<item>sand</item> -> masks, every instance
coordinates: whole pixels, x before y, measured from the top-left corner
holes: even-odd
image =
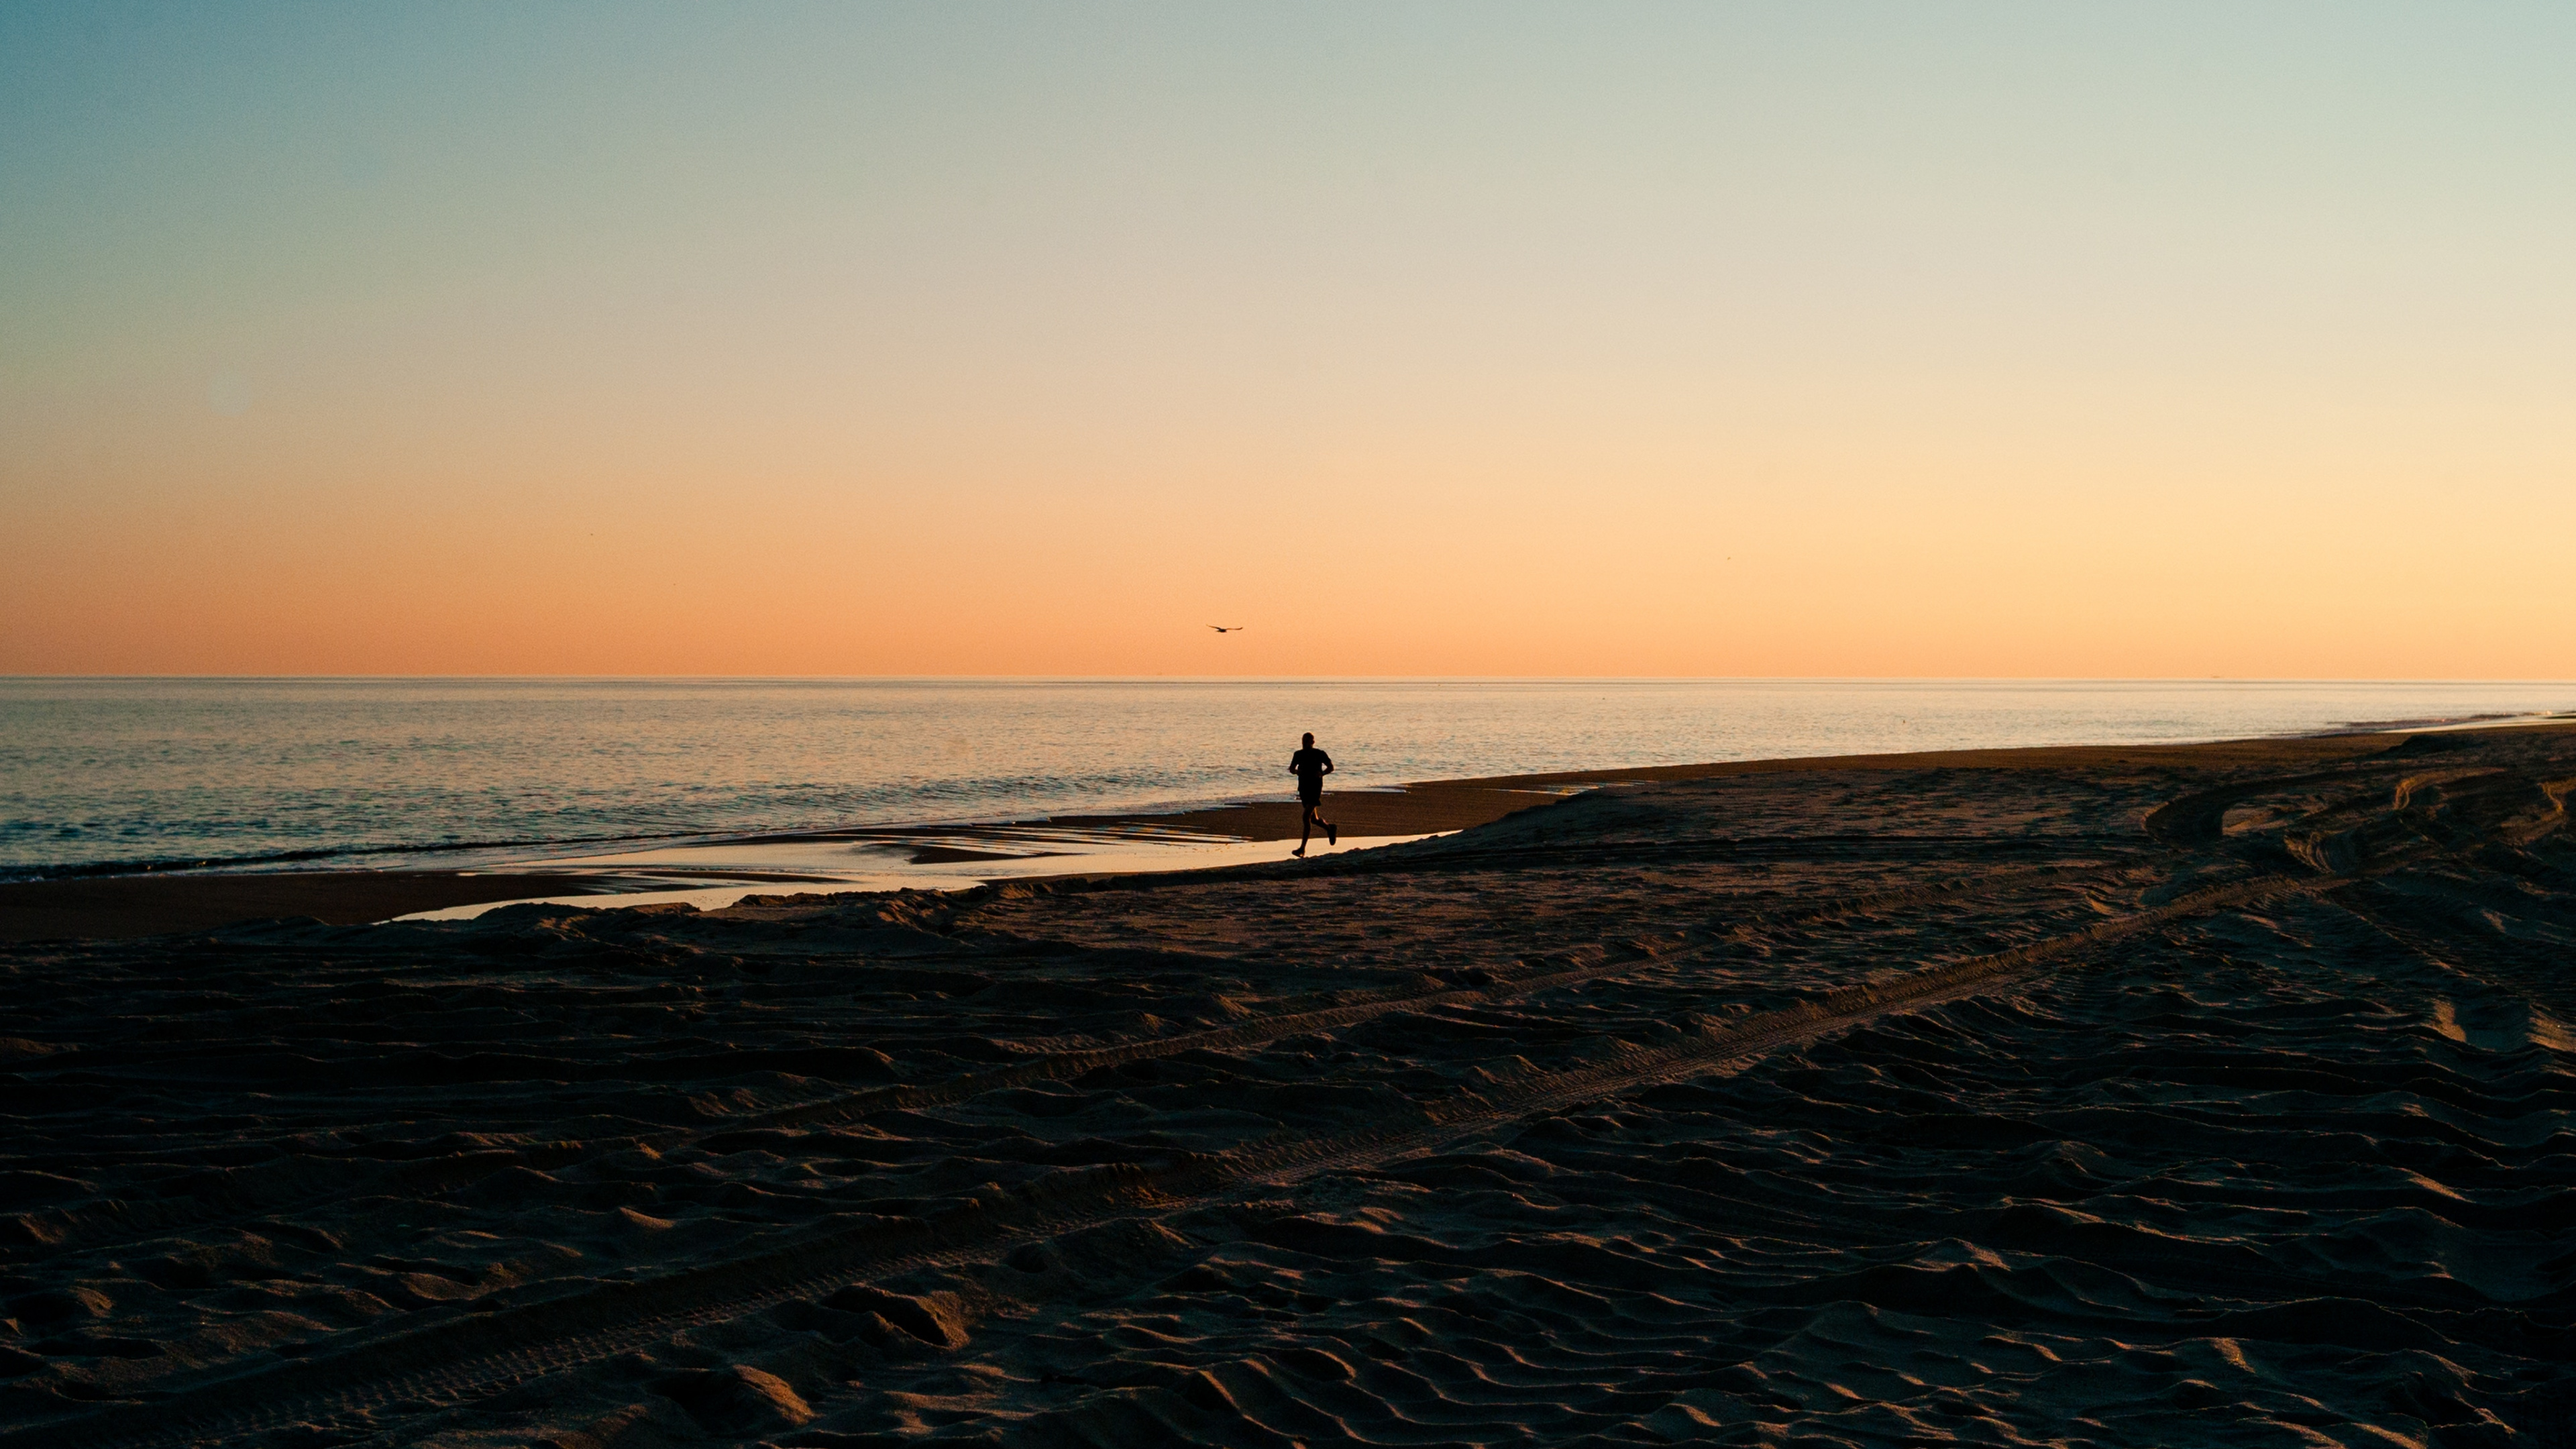
[[[158,939],[1,947],[0,1443],[334,1444],[1940,1443],[2541,1445],[2576,1428],[2576,858],[2565,829],[2576,732],[2504,730],[2463,735],[1728,767],[1620,782],[1429,841],[1300,864],[878,897],[774,897],[718,912],[512,906],[469,924],[267,925]]]
[[[159,874],[0,884],[0,942],[71,938],[114,939],[203,930],[259,918],[304,917],[335,925],[358,924],[454,906],[610,889],[615,883],[607,878],[579,876],[468,875],[447,871],[351,871],[215,874]]]

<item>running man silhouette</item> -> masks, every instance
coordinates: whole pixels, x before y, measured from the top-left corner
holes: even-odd
[[[1329,844],[1338,844],[1337,826],[1320,816],[1323,776],[1334,771],[1334,764],[1327,753],[1314,747],[1314,735],[1306,732],[1303,736],[1303,746],[1292,757],[1287,769],[1298,777],[1298,789],[1302,808],[1300,845],[1291,855],[1304,857],[1312,832],[1319,827],[1325,832]]]

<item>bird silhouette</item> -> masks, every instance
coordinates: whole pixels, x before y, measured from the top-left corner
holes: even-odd
[[[1222,633],[1238,631],[1246,626],[1220,626],[1210,625],[1206,627],[1209,627],[1222,634]]]

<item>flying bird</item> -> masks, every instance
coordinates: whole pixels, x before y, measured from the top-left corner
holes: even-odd
[[[1220,633],[1240,631],[1247,626],[1221,626],[1209,625],[1209,627]]]

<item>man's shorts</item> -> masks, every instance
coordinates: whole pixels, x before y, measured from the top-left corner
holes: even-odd
[[[1301,804],[1308,806],[1319,806],[1322,794],[1320,782],[1310,787],[1301,783],[1298,794]]]

